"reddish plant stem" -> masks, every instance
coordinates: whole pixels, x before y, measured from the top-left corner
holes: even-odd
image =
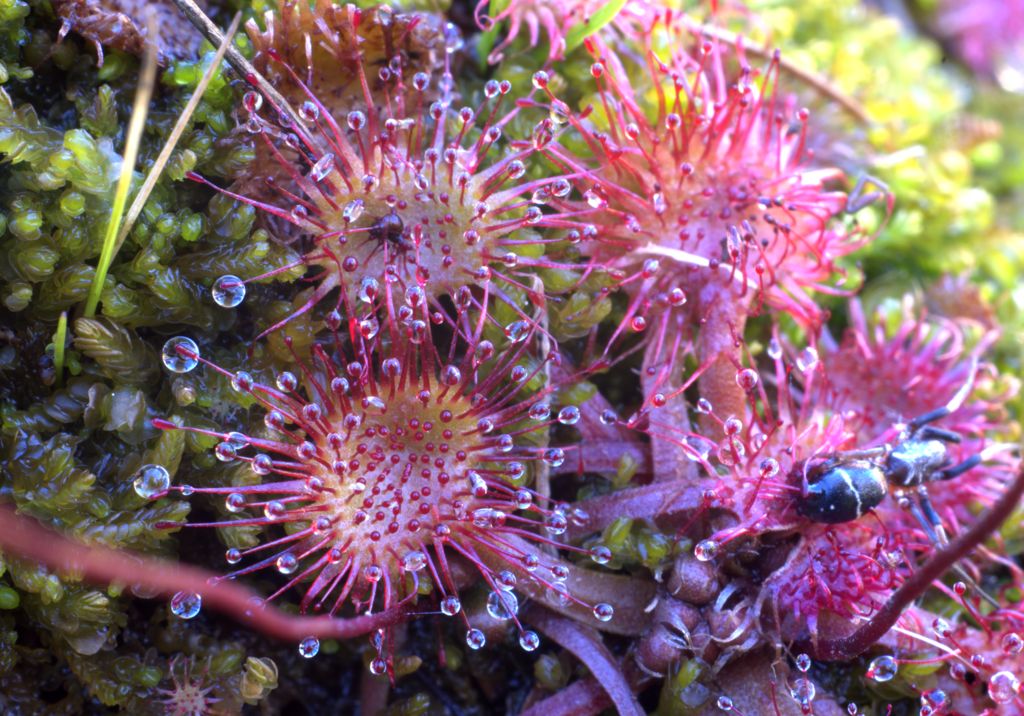
[[[52,570],[81,578],[89,582],[105,585],[113,584],[140,585],[161,596],[171,596],[178,592],[201,594],[204,606],[220,612],[249,628],[266,636],[295,643],[307,637],[344,639],[362,635],[403,620],[405,610],[393,609],[373,615],[341,619],[328,616],[305,617],[288,614],[269,604],[255,605],[258,594],[234,582],[210,582],[218,575],[199,568],[100,547],[84,545],[43,527],[34,519],[17,514],[9,505],[0,505],[0,546],[10,556],[41,564]]]
[[[391,688],[391,682],[387,677],[373,674],[368,668],[363,668],[360,676],[359,699],[361,712],[367,714],[377,714],[385,712]]]
[[[695,463],[687,457],[685,450],[677,441],[664,439],[654,436],[650,444],[652,481],[682,485],[693,484],[698,478],[698,469]],[[663,359],[654,341],[646,347],[641,374],[641,381],[645,403],[656,393],[673,394],[679,389],[682,382],[682,361],[672,360],[670,364],[659,370],[659,365]],[[664,407],[650,407],[650,421],[671,425],[677,430],[690,433],[691,427],[686,400],[671,400]]]
[[[595,392],[592,396],[578,406],[581,413],[581,421],[575,426],[582,438],[581,442],[588,445],[588,460],[589,458],[589,446],[604,443],[632,443],[639,448],[644,447],[636,433],[617,423],[606,424],[601,421],[600,415],[607,410],[613,410],[611,403],[599,392]],[[574,376],[578,376],[582,373],[574,366],[569,365],[567,358],[563,358],[562,363],[552,367],[552,375],[560,385],[573,380]]]
[[[537,582],[525,568],[488,548],[478,545],[477,550],[480,558],[492,569],[511,569],[519,579],[517,588],[552,611],[582,623],[598,625],[601,631],[628,636],[636,636],[650,629],[651,618],[646,609],[656,595],[655,582],[630,576],[587,569],[549,554],[544,562],[551,565],[559,564],[568,568],[569,574],[565,584],[575,601],[565,605],[556,591]],[[614,610],[614,617],[606,623],[598,623],[592,613],[592,605],[602,602],[610,604]],[[530,546],[517,537],[507,537],[504,542],[524,553]]]
[[[604,645],[597,631],[531,605],[527,610],[526,619],[544,634],[577,657],[588,669],[595,678],[597,683],[621,716],[643,716],[644,712],[636,700],[633,687],[622,670],[619,663]],[[561,716],[572,714],[596,713],[590,710],[585,711],[579,710],[582,703],[570,701],[562,706],[571,710],[552,711],[546,701],[530,709],[526,714],[544,714],[548,716],[557,713]],[[591,693],[590,698],[592,706],[595,694]]]
[[[627,455],[632,458],[637,466],[637,473],[645,475],[652,473],[649,445],[634,441],[594,441],[584,440],[576,450],[567,450],[567,459],[561,468],[551,471],[555,474],[562,474],[584,472],[592,472],[604,474],[615,474],[619,468],[623,457]]]
[[[659,483],[627,489],[582,501],[577,506],[588,514],[589,518],[584,526],[569,525],[569,539],[575,539],[603,530],[618,518],[649,520],[667,531],[679,529],[698,510],[703,506],[703,490],[714,486],[713,481],[707,480],[696,485],[683,485],[671,483]]]
[[[859,656],[882,638],[916,599],[957,562],[965,557],[1005,522],[1017,507],[1024,492],[1024,467],[1020,468],[1017,476],[990,510],[983,514],[976,523],[949,543],[947,547],[936,552],[920,569],[915,572],[894,592],[884,606],[864,625],[848,636],[830,640],[798,644],[799,649],[813,654],[816,659],[832,661],[846,661]]]
[[[591,676],[580,679],[542,700],[538,701],[522,712],[519,716],[597,716],[614,705],[612,701],[597,679]],[[623,671],[634,692],[638,693],[651,683],[654,679],[636,669],[626,669],[627,663],[623,660]]]
[[[698,381],[700,396],[711,403],[715,415],[724,420],[731,416],[744,417],[746,410],[747,396],[736,382],[736,376],[739,351],[736,345],[736,336],[741,335],[745,327],[749,300],[733,297],[728,286],[724,288],[717,283],[706,286],[701,295],[707,310],[701,325],[697,349],[697,358],[700,366],[713,359],[713,363]],[[699,420],[702,433],[709,438],[719,440],[724,438],[724,432],[719,422],[710,415],[702,415]]]
[[[553,694],[535,703],[527,709],[521,712],[520,716],[594,716],[611,707],[612,703],[607,693],[593,677],[587,677],[578,680]]]

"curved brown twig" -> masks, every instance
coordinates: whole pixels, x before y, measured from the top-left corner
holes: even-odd
[[[869,621],[848,636],[830,640],[801,644],[799,648],[812,654],[818,660],[845,661],[857,657],[878,641],[891,628],[910,605],[917,598],[936,580],[967,555],[1005,522],[1017,507],[1024,492],[1024,465],[1014,480],[991,509],[982,515],[972,527],[953,540],[943,549],[938,551],[904,582],[891,596],[885,605],[874,614]]]
[[[243,625],[269,637],[296,642],[311,636],[319,638],[349,638],[366,634],[399,621],[405,616],[403,609],[392,609],[378,614],[342,619],[327,616],[305,617],[286,613],[269,604],[257,603],[258,595],[241,585],[226,581],[210,582],[216,575],[199,568],[110,549],[81,544],[42,526],[34,519],[17,514],[11,506],[3,504],[0,508],[0,546],[8,556],[36,562],[58,572],[79,576],[89,582],[105,585],[113,583],[142,586],[162,596],[171,596],[178,592],[201,594],[204,606],[222,613]]]
[[[617,660],[605,647],[598,632],[592,628],[584,626],[531,604],[525,616],[530,623],[555,642],[572,653],[586,666],[621,716],[643,716],[644,712],[637,702],[631,684],[624,674]],[[561,714],[580,713],[574,708]],[[537,705],[526,713],[539,712]],[[551,715],[546,708],[544,714]]]
[[[267,99],[272,102],[277,110],[286,113],[297,126],[302,126],[302,121],[294,109],[268,80],[232,45],[228,43],[225,57],[235,70],[248,82],[256,86]],[[218,47],[224,43],[224,37],[216,26],[194,0],[171,0],[186,18],[213,46]]]

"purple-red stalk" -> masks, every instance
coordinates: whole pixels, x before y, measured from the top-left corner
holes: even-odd
[[[405,618],[405,609],[401,606],[372,615],[363,615],[345,619],[328,616],[296,616],[266,603],[254,592],[236,583],[218,579],[218,575],[199,568],[98,546],[85,545],[46,528],[30,517],[17,514],[12,507],[0,504],[0,544],[8,555],[32,561],[66,575],[80,575],[86,581],[101,585],[137,585],[156,595],[169,597],[181,591],[200,595],[205,606],[220,612],[244,626],[272,638],[297,642],[308,637],[344,639],[357,637],[394,624]]]

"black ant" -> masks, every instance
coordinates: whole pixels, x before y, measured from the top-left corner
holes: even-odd
[[[948,450],[948,444],[961,442],[961,436],[957,433],[930,424],[949,415],[960,407],[973,386],[977,365],[975,361],[971,367],[967,381],[946,405],[923,414],[909,421],[901,432],[895,445],[888,444],[874,448],[841,452],[810,468],[804,463],[804,488],[796,509],[800,514],[816,522],[828,524],[838,524],[856,520],[875,507],[886,497],[890,484],[901,489],[895,494],[901,505],[909,508],[933,544],[941,548],[949,543],[946,532],[928,494],[927,484],[956,478],[982,462],[981,455],[974,455],[954,466]],[[959,577],[972,586],[987,600],[992,600],[958,567],[954,567]],[[912,489],[917,501],[904,495],[904,489]]]
[[[411,249],[413,244],[404,236],[405,227],[402,218],[394,210],[375,220],[369,230],[369,238],[381,242],[390,242],[403,251]]]

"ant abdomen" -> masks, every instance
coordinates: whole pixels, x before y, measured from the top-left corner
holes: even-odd
[[[868,460],[857,459],[846,461],[831,461],[825,465],[818,478],[808,486],[807,492],[798,503],[798,512],[813,521],[829,524],[837,524],[855,520],[879,504],[887,495],[887,483],[885,474],[877,464]]]

